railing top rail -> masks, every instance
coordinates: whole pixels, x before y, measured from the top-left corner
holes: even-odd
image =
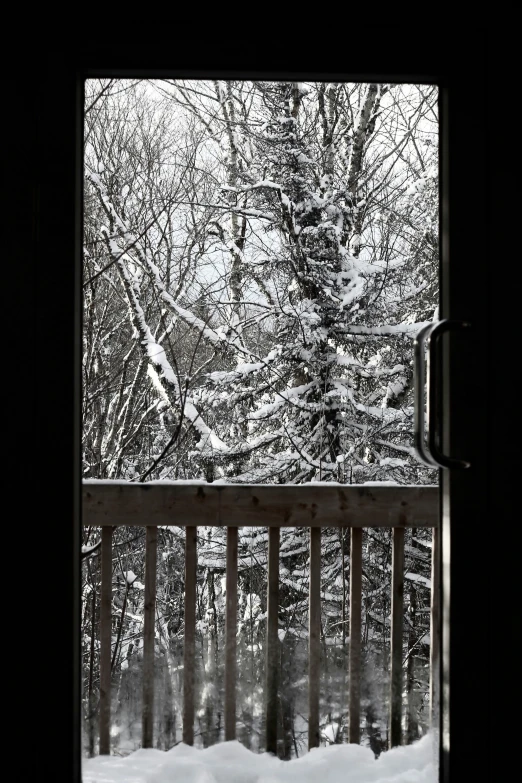
[[[82,490],[83,524],[97,526],[218,526],[291,527],[376,527],[435,528],[439,526],[439,487],[430,485],[403,485],[371,483],[356,485],[347,485],[330,482],[293,485],[245,485],[191,481],[138,483],[121,481],[84,480]]]

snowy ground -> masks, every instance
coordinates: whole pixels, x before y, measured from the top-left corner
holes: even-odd
[[[312,750],[301,758],[287,762],[281,761],[267,754],[254,754],[236,741],[220,743],[204,750],[180,744],[166,752],[154,749],[138,750],[126,757],[101,756],[83,761],[83,783],[437,783],[438,778],[432,737],[427,735],[413,745],[396,748],[384,753],[376,761],[371,750],[355,745],[336,745]]]

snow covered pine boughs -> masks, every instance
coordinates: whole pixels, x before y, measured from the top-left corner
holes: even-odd
[[[419,327],[433,318],[437,302],[437,207],[435,90],[409,86],[227,82],[129,85],[122,93],[102,96],[97,117],[87,115],[85,257],[85,409],[85,475],[95,477],[221,477],[236,481],[385,480],[414,483],[430,480],[430,473],[412,456],[412,339]]]

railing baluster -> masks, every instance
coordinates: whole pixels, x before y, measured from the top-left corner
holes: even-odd
[[[321,528],[310,528],[310,572],[309,595],[309,720],[308,749],[319,747],[319,705],[320,683],[320,643],[321,621],[321,601],[320,597],[321,577]]]
[[[438,528],[434,528],[432,532],[432,561],[431,584],[431,612],[430,635],[430,724],[432,729],[438,729],[439,695],[439,664],[440,630],[439,620],[440,604],[440,536]]]
[[[390,681],[391,685],[390,704],[390,747],[401,745],[402,737],[402,651],[404,591],[404,528],[394,527],[393,531],[392,568],[391,655],[391,674]]]
[[[361,598],[362,590],[362,528],[351,528],[350,543],[350,579],[349,662],[349,743],[360,744],[360,695],[361,673],[361,610],[362,602]]]
[[[143,700],[142,723],[142,748],[153,748],[154,687],[154,652],[155,630],[156,580],[157,545],[157,528],[153,526],[146,526],[145,574],[144,619],[143,674]]]
[[[184,681],[183,728],[182,737],[184,744],[193,745],[194,737],[194,713],[195,635],[196,613],[196,588],[197,566],[197,528],[186,526],[185,562],[185,596],[184,617],[185,623],[184,646]]]
[[[279,656],[278,619],[279,567],[279,555],[280,533],[279,527],[269,527],[268,561],[267,637],[266,644],[266,751],[277,755],[278,691]]]
[[[111,650],[112,628],[112,527],[103,527],[102,532],[101,555],[101,595],[100,618],[100,703],[99,722],[100,746],[99,751],[100,755],[110,755],[110,729],[111,707]]]
[[[238,527],[227,527],[226,573],[226,606],[225,629],[226,642],[225,657],[225,741],[236,739],[236,681],[237,667],[236,646],[237,624],[237,587],[238,565]]]

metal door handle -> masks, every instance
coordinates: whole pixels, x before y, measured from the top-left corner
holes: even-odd
[[[425,353],[425,345],[428,334],[437,324],[433,323],[422,328],[417,335],[414,342],[414,391],[415,395],[414,406],[414,446],[417,457],[421,462],[430,467],[438,467],[438,466],[431,454],[428,445],[425,441],[425,411],[424,394],[426,383],[426,372],[424,355]]]
[[[440,366],[439,357],[440,337],[446,332],[468,328],[469,324],[465,322],[452,320],[443,320],[428,325],[419,331],[414,343],[414,374],[415,396],[414,419],[414,447],[419,460],[430,467],[458,469],[468,468],[471,464],[464,460],[454,459],[442,453],[437,444],[437,394],[435,372],[435,367]],[[427,408],[428,430],[426,443],[424,401],[424,393],[427,388]],[[426,364],[424,355],[426,343],[428,347],[428,358]]]

